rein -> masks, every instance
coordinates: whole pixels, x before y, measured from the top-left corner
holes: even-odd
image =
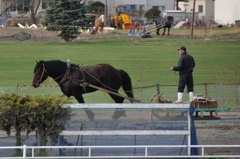
[[[113,89],[107,86],[101,82],[91,74],[85,70],[85,72],[97,81],[104,86],[104,87],[109,89],[113,91],[119,91],[114,89]]]
[[[138,103],[141,103],[141,101],[127,96],[122,95],[118,93],[108,90],[104,89],[104,88],[93,85],[89,83],[84,83],[88,85],[87,86],[94,88],[98,90],[100,90],[108,93],[113,94],[117,96],[119,96],[130,100]],[[81,86],[82,86],[82,84],[78,84]]]
[[[168,70],[154,77],[142,80],[138,80],[138,82],[142,82],[154,79],[158,78],[158,80],[159,80],[166,76],[170,71],[170,69],[168,69]]]
[[[98,82],[103,86],[106,88],[107,88],[113,91],[119,91],[117,90],[116,90],[107,86],[103,83],[97,79],[97,78],[87,71],[86,70],[84,65],[80,64],[79,67],[80,68],[69,67],[72,69],[80,69],[81,73],[82,73],[83,79],[79,81],[82,81],[78,83],[82,83],[83,88],[86,89],[84,88],[85,86],[84,82],[85,83],[86,82],[85,77],[84,71],[86,73]],[[75,80],[78,81],[80,80]]]

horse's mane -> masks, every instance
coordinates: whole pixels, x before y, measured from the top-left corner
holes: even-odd
[[[38,67],[42,64],[44,64],[46,70],[50,73],[50,72],[54,74],[54,73],[61,72],[65,72],[67,68],[67,63],[59,60],[54,60],[46,61],[40,60],[42,61],[39,61],[38,65],[37,64],[34,70],[35,72],[37,68],[37,65]]]

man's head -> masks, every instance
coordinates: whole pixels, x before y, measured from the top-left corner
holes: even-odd
[[[182,46],[178,48],[179,53],[181,54],[185,52],[186,52],[186,47],[184,46]]]

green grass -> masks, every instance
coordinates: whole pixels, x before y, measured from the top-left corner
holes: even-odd
[[[122,69],[128,72],[131,77],[134,86],[149,85],[158,83],[163,84],[176,84],[176,75],[171,71],[167,72],[171,66],[173,66],[177,64],[179,56],[177,49],[180,45],[185,45],[187,48],[187,52],[195,58],[196,66],[194,70],[194,83],[203,83],[214,82],[231,83],[240,81],[240,40],[235,41],[221,40],[210,40],[182,39],[163,38],[153,39],[142,39],[136,38],[136,42],[130,38],[128,39],[106,40],[100,40],[80,42],[65,43],[63,42],[31,42],[27,41],[21,42],[1,42],[0,45],[1,50],[0,75],[0,84],[23,84],[30,85],[33,77],[33,69],[36,63],[36,60],[50,60],[57,59],[65,61],[68,57],[71,61],[71,63],[87,65],[94,65],[100,63],[108,63],[119,69]]]

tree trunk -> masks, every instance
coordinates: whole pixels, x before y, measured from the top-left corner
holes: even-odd
[[[44,128],[41,127],[37,129],[38,131],[37,130],[38,134],[38,146],[46,146],[47,136]],[[45,153],[45,149],[38,149],[38,154],[44,154]]]
[[[26,2],[28,5],[30,9],[30,13],[31,19],[33,23],[33,24],[37,24],[37,20],[36,19],[37,12],[41,2],[41,0],[27,0]]]
[[[36,26],[37,22],[36,18],[34,14],[31,14],[31,19],[34,25],[35,24]]]
[[[15,146],[21,146],[21,129],[19,129],[15,128],[16,132],[15,136],[16,140],[16,142]],[[16,154],[20,154],[21,153],[21,149],[19,148],[20,149],[15,149]]]

